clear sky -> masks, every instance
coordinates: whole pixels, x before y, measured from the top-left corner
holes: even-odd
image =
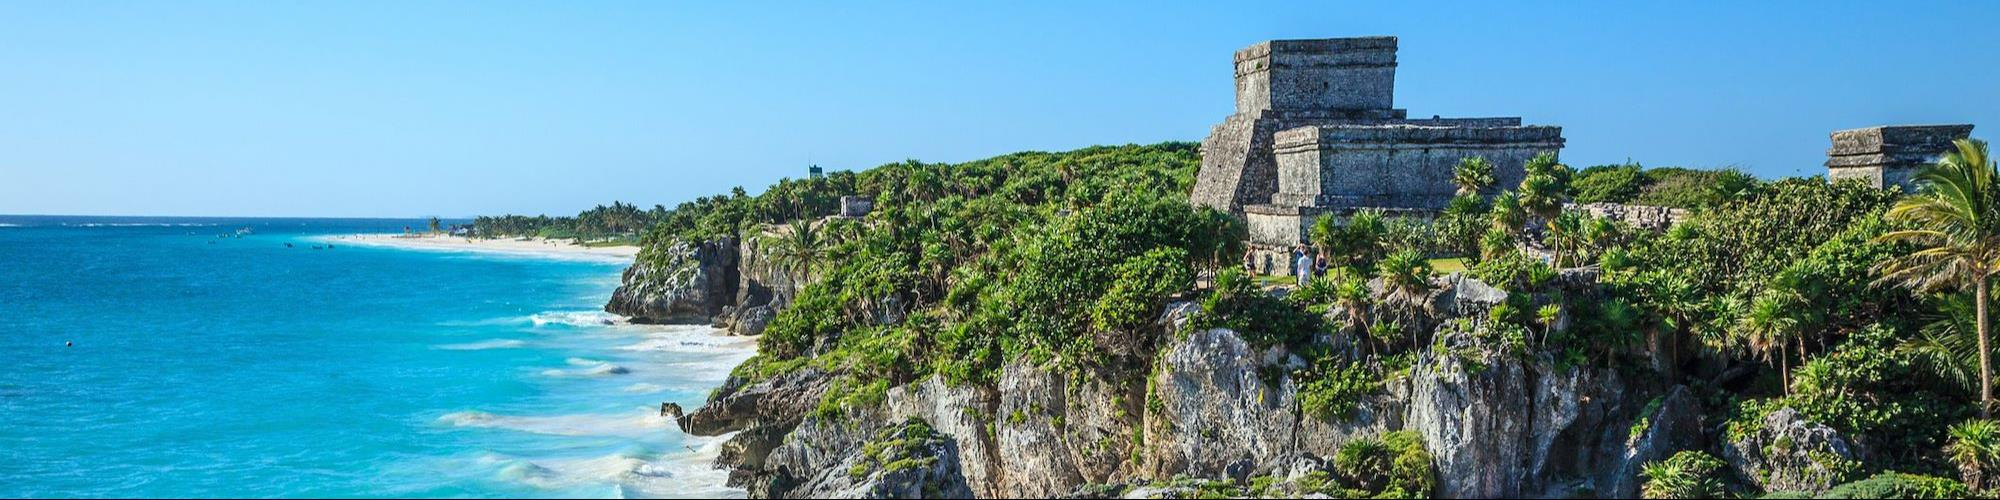
[[[1381,35],[1401,37],[1396,102],[1413,116],[1514,116],[1566,128],[1565,161],[1576,166],[1634,160],[1650,166],[1739,167],[1764,177],[1818,174],[1831,130],[1889,123],[1975,122],[1974,137],[2000,139],[2000,2],[1439,3],[1299,3],[851,2],[394,2],[0,2],[0,213],[165,215],[376,216],[568,213],[616,199],[651,206],[802,175],[808,162],[856,170],[899,160],[961,161],[1021,150],[1059,150],[1091,145],[1198,139],[1232,110],[1231,51],[1265,39]]]

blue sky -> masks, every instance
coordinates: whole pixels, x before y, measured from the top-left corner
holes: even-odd
[[[997,3],[341,2],[0,2],[0,213],[301,216],[398,216],[573,212],[616,199],[651,206],[802,175],[807,162],[854,170],[900,160],[959,161],[1023,150],[1198,139],[1232,110],[1230,52],[1265,39],[1394,34],[1402,39],[1396,103],[1414,116],[1514,116],[1565,127],[1567,163],[1578,166],[1633,160],[1652,166],[1739,167],[1764,177],[1817,174],[1831,130],[1889,123],[1975,122],[1974,137],[1995,138],[2000,123],[2000,2],[1459,3]]]

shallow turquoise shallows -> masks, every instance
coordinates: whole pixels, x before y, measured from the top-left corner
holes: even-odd
[[[341,496],[549,497],[741,496],[721,486],[724,473],[708,468],[718,442],[683,435],[657,413],[661,401],[696,406],[735,364],[749,355],[748,346],[703,328],[615,325],[599,308],[616,284],[622,262],[572,257],[411,250],[353,245],[329,238],[337,234],[395,232],[420,222],[396,220],[123,218],[0,216],[0,473],[0,497],[71,496],[94,497]]]

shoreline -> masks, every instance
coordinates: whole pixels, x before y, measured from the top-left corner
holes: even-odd
[[[551,258],[589,258],[595,260],[630,262],[636,258],[641,247],[624,245],[594,247],[581,245],[565,240],[554,240],[532,237],[490,239],[443,235],[385,233],[381,234],[365,234],[331,235],[318,238],[322,242],[416,250],[470,252]]]

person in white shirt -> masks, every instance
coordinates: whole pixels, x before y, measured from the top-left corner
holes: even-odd
[[[1297,277],[1299,286],[1303,287],[1307,285],[1312,277],[1315,263],[1313,258],[1309,252],[1299,250],[1297,259],[1295,263],[1295,270]]]

